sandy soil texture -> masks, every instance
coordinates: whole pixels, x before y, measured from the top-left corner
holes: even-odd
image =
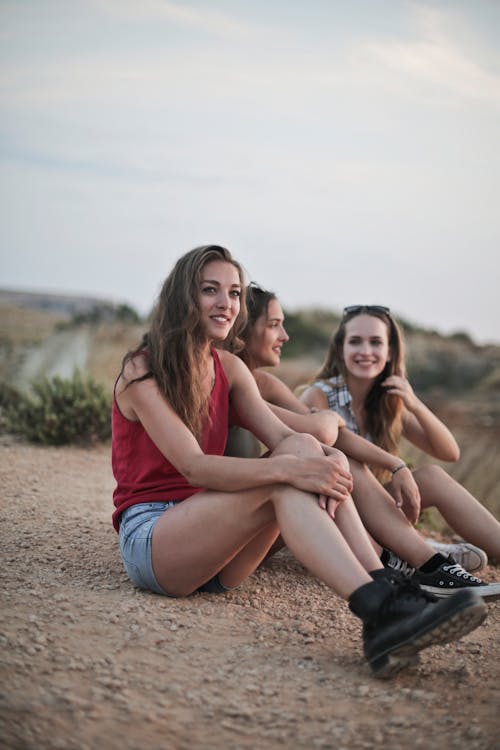
[[[1,515],[0,714],[0,746],[11,749],[230,750],[281,748],[346,750],[352,748],[425,748],[491,750],[499,748],[500,603],[490,604],[487,622],[457,644],[425,650],[420,667],[385,683],[372,678],[362,656],[359,624],[343,603],[306,572],[287,552],[280,552],[238,590],[223,596],[200,594],[178,601],[135,590],[122,571],[115,533],[110,524],[112,481],[108,446],[93,449],[32,447],[4,437],[0,446]],[[500,578],[500,569],[489,567],[485,578]]]

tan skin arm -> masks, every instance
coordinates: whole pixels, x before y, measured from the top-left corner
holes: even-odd
[[[327,397],[319,388],[309,387],[300,397],[306,401],[306,405],[322,410],[308,416],[311,421],[316,417],[327,413],[335,415],[338,421],[338,438],[334,441],[335,447],[359,462],[377,466],[391,471],[402,464],[400,459],[380,448],[364,438],[345,428],[345,422],[336,412],[329,410]],[[292,422],[297,423],[298,414],[293,421],[281,409],[279,415],[286,424],[292,426]],[[329,441],[321,441],[332,445]],[[295,427],[296,431],[302,431]]]
[[[399,458],[380,448],[364,438],[343,427],[339,432],[339,436],[335,446],[349,457],[363,463],[392,471],[403,463]],[[394,497],[397,507],[405,507],[405,511],[410,519],[415,523],[420,513],[420,494],[412,473],[408,468],[400,469],[393,477],[391,484],[391,492]],[[300,398],[307,406],[322,409],[328,408],[328,400],[326,394],[316,386],[311,386],[302,393]]]
[[[309,414],[311,410],[296,397],[284,382],[273,374],[263,370],[255,369],[253,374],[262,398],[270,404],[287,409],[298,414]]]
[[[403,426],[403,435],[421,450],[439,460],[452,462],[458,460],[460,456],[460,449],[453,435],[443,422],[416,396],[408,380],[400,376],[393,375],[385,380],[383,384],[389,394],[399,396],[402,400],[404,405]]]
[[[134,374],[128,369],[119,381],[117,389],[117,401],[122,412],[127,418],[140,421],[151,438],[163,454],[192,485],[221,491],[235,491],[277,483],[288,483],[300,489],[341,500],[347,496],[351,486],[351,476],[333,456],[302,459],[289,455],[281,455],[264,460],[205,455],[193,435],[159,392],[155,381],[151,379],[132,384],[125,390],[127,376],[137,377],[145,371],[145,363],[137,361]],[[227,375],[232,399],[244,424],[265,444],[272,450],[284,439],[294,433],[274,415],[260,396],[254,380],[247,368],[239,359],[226,352],[220,352],[220,357]]]
[[[339,427],[345,426],[339,415],[328,409],[319,410],[315,408],[314,412],[297,398],[286,384],[271,373],[257,369],[252,371],[254,377],[261,395],[275,415],[283,422],[296,432],[311,434],[322,443],[332,445],[337,441]]]
[[[339,429],[344,426],[343,420],[336,412],[328,411],[318,411],[314,413],[308,412],[304,414],[295,412],[272,403],[268,403],[269,407],[280,419],[283,422],[296,432],[311,434],[322,443],[329,445],[337,444],[339,433]]]

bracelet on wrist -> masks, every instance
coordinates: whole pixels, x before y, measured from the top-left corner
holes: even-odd
[[[400,471],[401,469],[408,468],[406,463],[402,463],[395,468],[390,470],[393,477],[398,471]]]

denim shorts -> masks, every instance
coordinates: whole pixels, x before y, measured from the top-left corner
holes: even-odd
[[[126,509],[120,516],[119,534],[119,545],[124,567],[130,579],[138,588],[149,590],[161,595],[172,596],[162,589],[157,581],[153,570],[152,559],[152,532],[157,521],[167,510],[174,507],[180,501],[167,501],[136,504]],[[200,587],[198,591],[214,593],[222,593],[228,590],[219,580],[218,574]]]

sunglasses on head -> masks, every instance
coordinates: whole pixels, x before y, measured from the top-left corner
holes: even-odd
[[[264,290],[257,282],[251,281],[248,285],[248,288],[255,292],[259,293],[263,293],[265,291]]]
[[[351,314],[357,314],[363,312],[384,314],[389,315],[391,309],[385,306],[377,305],[352,305],[344,308],[343,313],[344,316]]]

